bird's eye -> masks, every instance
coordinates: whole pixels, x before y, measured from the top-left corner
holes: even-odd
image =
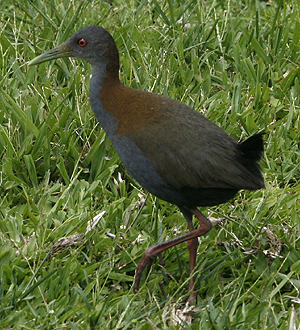
[[[78,38],[77,43],[80,47],[85,47],[87,45],[87,41],[84,39],[79,39]]]

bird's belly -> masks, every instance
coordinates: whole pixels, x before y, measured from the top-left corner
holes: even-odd
[[[144,188],[154,195],[161,199],[177,205],[178,207],[185,206],[191,207],[202,206],[211,206],[220,204],[229,201],[237,193],[238,189],[207,188],[199,187],[200,188],[183,187],[179,189],[169,184],[159,175],[156,169],[157,164],[153,163],[150,159],[146,157],[143,153],[131,139],[123,135],[123,136],[114,135],[109,137],[124,165],[133,178]]]
[[[130,174],[140,185],[151,193],[159,198],[170,202],[179,205],[181,205],[184,198],[182,192],[176,188],[171,186],[166,182],[163,179],[158,173],[156,169],[156,165],[149,159],[142,152],[131,139],[124,136],[117,136],[115,135],[110,137],[111,141],[115,148],[121,160],[126,168]]]

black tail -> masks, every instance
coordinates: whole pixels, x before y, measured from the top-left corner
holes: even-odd
[[[242,164],[252,173],[256,176],[261,178],[262,183],[262,187],[264,186],[263,181],[263,179],[261,173],[261,169],[258,163],[258,162],[262,157],[263,152],[264,148],[263,143],[263,138],[264,132],[261,132],[249,138],[245,141],[239,144],[238,145],[239,155],[239,159]]]
[[[242,143],[239,144],[239,148],[243,155],[243,158],[247,159],[252,162],[258,162],[262,157],[262,155],[264,148],[263,144],[263,140],[262,136],[266,133],[262,132],[252,136]]]

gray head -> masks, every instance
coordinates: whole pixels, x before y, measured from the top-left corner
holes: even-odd
[[[30,62],[29,65],[33,65],[58,58],[65,57],[74,57],[86,60],[92,65],[96,65],[100,62],[105,62],[108,66],[109,71],[118,71],[119,63],[118,52],[114,41],[111,35],[104,28],[97,26],[90,26],[83,28],[75,33],[63,43],[55,48],[37,57]]]

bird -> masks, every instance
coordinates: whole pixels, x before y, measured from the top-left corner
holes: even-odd
[[[133,287],[134,293],[139,290],[142,273],[146,267],[148,272],[153,260],[166,250],[183,242],[187,242],[189,257],[189,278],[188,291],[190,295],[187,301],[193,301],[197,294],[194,271],[196,264],[198,238],[211,230],[212,222],[201,213],[198,207],[208,207],[228,202],[242,189],[254,191],[265,187],[261,169],[259,163],[263,153],[263,132],[257,133],[241,143],[237,142],[219,127],[197,111],[184,104],[165,96],[131,88],[121,83],[119,76],[120,63],[118,50],[111,34],[103,27],[92,25],[83,28],[76,32],[60,45],[36,57],[28,63],[30,66],[63,57],[73,57],[87,61],[91,66],[92,73],[89,94],[91,107],[100,124],[106,133],[129,174],[146,190],[160,199],[176,205],[182,213],[188,224],[188,232],[179,236],[147,248],[137,267]],[[193,215],[199,220],[199,227],[193,228]]]

